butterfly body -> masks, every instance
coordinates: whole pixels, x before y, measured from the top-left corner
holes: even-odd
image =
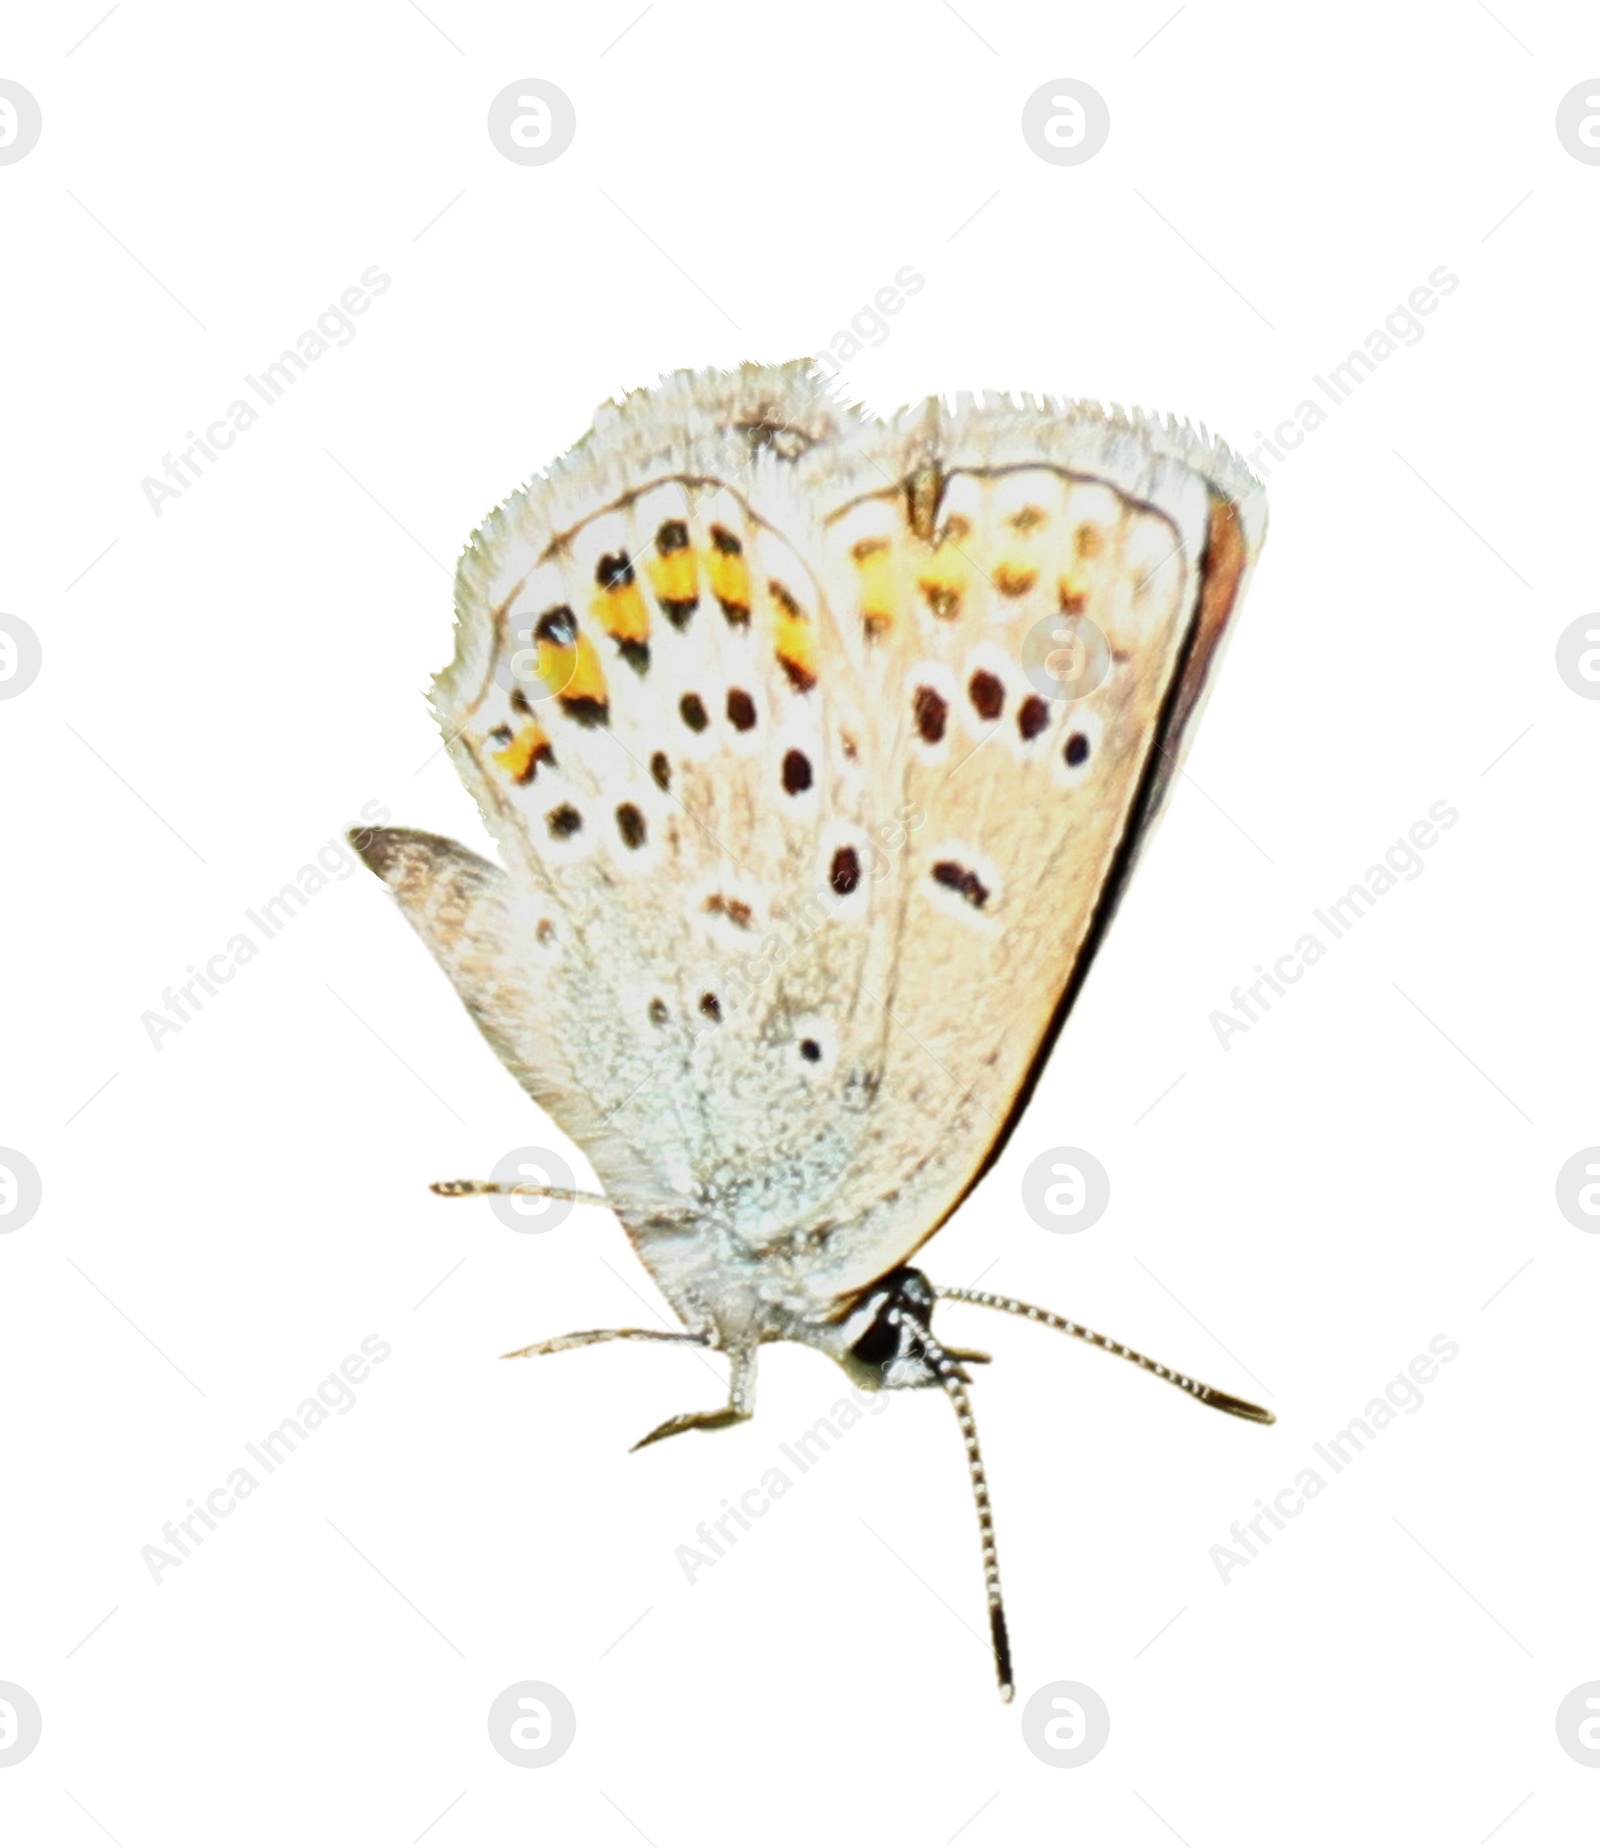
[[[734,1378],[726,1412],[670,1422],[660,1432],[749,1414],[756,1348],[775,1338],[806,1341],[878,1385],[959,1385],[964,1374],[931,1336],[932,1287],[906,1264],[995,1160],[1026,1102],[1168,789],[1262,532],[1259,490],[1226,450],[1173,425],[1083,406],[929,402],[884,424],[838,402],[805,365],[675,377],[606,411],[577,450],[491,515],[464,555],[457,580],[457,655],[433,692],[449,748],[499,850],[499,868],[442,838],[387,830],[364,847],[512,1075],[587,1154],[633,1244],[689,1336],[730,1354]]]

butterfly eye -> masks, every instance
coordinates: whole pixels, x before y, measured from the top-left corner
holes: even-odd
[[[935,1299],[932,1287],[921,1273],[908,1267],[889,1276],[862,1304],[865,1326],[851,1344],[848,1353],[865,1371],[868,1384],[888,1388],[926,1385],[934,1376],[919,1332],[926,1327]]]
[[[864,1332],[851,1347],[850,1352],[853,1357],[867,1366],[881,1370],[886,1363],[901,1351],[902,1333],[887,1316],[888,1303],[881,1304]]]
[[[818,1041],[807,1037],[800,1042],[799,1049],[801,1057],[809,1063],[819,1063],[822,1058],[822,1049]]]

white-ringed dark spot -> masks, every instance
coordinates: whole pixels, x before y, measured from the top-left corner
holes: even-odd
[[[954,861],[939,861],[932,867],[932,877],[937,883],[956,892],[977,909],[982,909],[990,896],[990,891],[974,872]]]
[[[974,708],[982,719],[991,722],[998,719],[1003,711],[1005,694],[1003,684],[997,676],[981,668],[973,674],[968,685],[968,693]]]
[[[1030,741],[1046,728],[1050,717],[1048,704],[1040,695],[1034,694],[1025,699],[1018,712],[1018,730],[1024,741]]]
[[[915,722],[921,738],[929,744],[937,744],[943,739],[948,715],[948,703],[933,687],[923,685],[916,689],[913,708]]]

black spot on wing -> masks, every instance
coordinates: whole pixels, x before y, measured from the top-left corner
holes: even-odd
[[[982,909],[992,894],[975,872],[950,859],[935,863],[932,869],[932,876],[935,882],[959,894],[977,909]]]

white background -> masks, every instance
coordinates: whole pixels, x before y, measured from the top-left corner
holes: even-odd
[[[14,15],[0,69],[41,101],[41,143],[0,175],[6,365],[0,602],[43,637],[40,681],[0,711],[8,832],[3,1140],[38,1164],[44,1208],[0,1244],[0,1674],[38,1699],[43,1743],[0,1777],[0,1829],[23,1843],[718,1841],[1223,1841],[1556,1843],[1592,1830],[1600,1780],[1558,1747],[1556,1704],[1600,1669],[1594,1588],[1594,1289],[1600,1246],[1557,1212],[1556,1170],[1595,1141],[1592,794],[1600,712],[1557,678],[1555,637],[1595,604],[1596,170],[1562,151],[1555,104],[1600,63],[1586,10],[1552,5],[1221,5],[1135,7],[691,4],[610,7],[121,5],[86,4]],[[646,1319],[652,1287],[606,1214],[527,1237],[425,1186],[552,1140],[366,870],[338,879],[159,1052],[140,1019],[369,803],[485,847],[420,697],[449,648],[452,561],[485,510],[584,432],[599,400],[672,368],[814,352],[907,263],[927,281],[846,380],[877,411],[939,389],[1023,387],[1175,409],[1250,447],[1441,263],[1461,286],[1270,479],[1271,536],[1189,768],[1030,1112],[997,1170],[925,1256],[931,1274],[1036,1299],[1279,1410],[1271,1431],[1215,1417],[1104,1355],[969,1308],[942,1311],[940,1329],[996,1352],[974,1389],[1000,1524],[1020,1700],[995,1700],[961,1451],[939,1395],[908,1395],[864,1423],[691,1588],[673,1554],[841,1395],[841,1375],[799,1348],[767,1350],[754,1423],[626,1455],[659,1418],[720,1397],[701,1355],[639,1346],[502,1365],[501,1350],[563,1329]],[[373,263],[393,287],[202,480],[155,517],[139,483]],[[1207,1018],[1441,799],[1461,821],[1267,1017],[1223,1051]],[[393,1350],[338,1415],[157,1586],[140,1555],[373,1332]],[[1460,1357],[1227,1585],[1209,1554],[1441,1333]],[[1028,1160],[1062,1142],[1093,1149],[1112,1174],[1111,1211],[1076,1237],[1041,1231],[1017,1189]],[[488,1703],[520,1679],[554,1682],[577,1709],[577,1744],[549,1769],[515,1769],[489,1748]],[[489,99],[528,75],[559,83],[577,107],[577,140],[553,166],[512,166],[484,132]],[[1107,1750],[1076,1771],[1045,1766],[1022,1743],[1021,1702],[1056,1679],[1090,1683],[1111,1710]],[[1087,166],[1046,166],[1018,130],[1025,98],[1067,75],[1108,99],[1111,139]]]

